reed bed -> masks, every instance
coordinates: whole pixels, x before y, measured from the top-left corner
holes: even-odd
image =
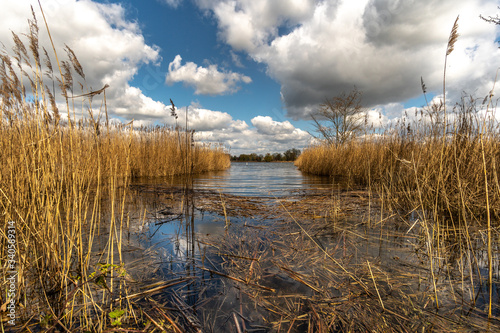
[[[0,51],[0,199],[2,213],[0,219],[0,258],[2,274],[2,289],[15,291],[1,294],[2,331],[14,327],[20,331],[48,329],[70,332],[87,331],[103,331],[107,328],[120,327],[122,318],[129,318],[138,325],[139,315],[126,297],[128,278],[123,259],[122,246],[123,234],[128,222],[128,214],[124,205],[130,179],[137,176],[168,176],[223,169],[229,166],[229,158],[220,147],[203,145],[193,142],[191,132],[165,126],[134,128],[132,123],[125,125],[109,125],[104,88],[97,92],[85,91],[87,85],[84,72],[73,51],[66,45],[68,59],[59,62],[60,54],[53,65],[46,49],[39,45],[37,19],[33,13],[26,42],[13,31],[14,47],[12,51],[4,49]],[[74,84],[83,90],[80,98],[88,113],[87,117],[75,118],[73,91]],[[101,109],[93,109],[91,101],[103,92]],[[66,104],[57,104],[55,96],[62,92]],[[4,307],[11,303],[16,305],[14,313]],[[106,122],[99,120],[106,115]]]
[[[449,220],[483,224],[487,210],[497,219],[500,212],[500,203],[497,160],[500,156],[500,133],[496,124],[492,124],[485,130],[475,125],[482,124],[474,105],[469,105],[466,113],[454,123],[449,125],[446,137],[430,135],[436,132],[431,124],[416,122],[407,126],[411,129],[389,129],[383,134],[378,133],[372,136],[357,140],[342,146],[320,145],[306,149],[295,163],[302,171],[309,173],[350,179],[352,184],[370,185],[378,188],[381,196],[394,208],[410,211],[416,208],[430,212],[437,217],[445,217]],[[486,207],[486,191],[488,191],[489,207]]]
[[[409,211],[417,210],[427,212],[428,216],[422,216],[424,220],[429,216],[436,221],[443,216],[447,220],[464,222],[486,222],[489,233],[491,229],[491,216],[498,217],[500,186],[498,180],[498,168],[495,162],[499,156],[500,128],[495,116],[496,104],[493,99],[494,84],[492,89],[482,101],[464,95],[451,112],[447,109],[446,92],[446,66],[448,58],[452,53],[458,37],[458,16],[451,30],[445,53],[443,77],[443,99],[428,105],[420,111],[416,110],[412,121],[406,112],[396,126],[380,130],[370,136],[365,128],[365,138],[346,144],[326,142],[303,153],[295,163],[300,169],[309,173],[337,176],[342,175],[353,176],[363,184],[376,184],[387,204],[398,209]],[[422,77],[421,86],[426,99],[426,87]]]
[[[425,238],[422,248],[426,251],[426,263],[432,276],[433,304],[437,309],[441,308],[439,281],[448,280],[450,275],[460,274],[463,294],[473,295],[477,289],[489,288],[489,296],[484,297],[487,303],[487,316],[491,319],[499,305],[493,292],[498,280],[498,220],[500,212],[500,186],[498,180],[499,169],[497,162],[500,157],[500,129],[494,115],[497,107],[492,104],[491,95],[482,101],[471,98],[465,98],[446,114],[443,104],[436,104],[426,108],[411,121],[404,121],[397,126],[364,137],[341,146],[319,145],[304,151],[295,164],[304,172],[347,178],[350,184],[363,185],[382,205],[383,211],[400,216],[401,225],[411,229],[415,227],[422,228]],[[475,301],[470,296],[471,308],[475,308]]]
[[[458,16],[451,31],[446,50],[443,77],[443,100],[429,104],[421,110],[417,110],[411,120],[407,113],[395,126],[376,131],[363,137],[341,145],[323,143],[304,151],[295,164],[304,172],[347,178],[350,182],[366,186],[371,197],[378,197],[384,210],[399,216],[403,226],[409,226],[408,233],[415,227],[422,229],[424,242],[421,247],[425,249],[433,294],[433,304],[437,310],[442,304],[439,298],[443,297],[438,285],[441,280],[452,281],[451,276],[460,275],[462,294],[469,294],[468,302],[473,310],[477,306],[473,296],[477,290],[488,289],[487,296],[482,296],[487,305],[487,316],[490,321],[498,309],[498,302],[493,292],[498,280],[498,221],[500,210],[500,190],[497,161],[500,156],[500,128],[495,116],[496,105],[491,92],[482,100],[464,96],[450,111],[446,104],[446,64],[458,37]],[[421,85],[425,96],[426,88],[422,78]]]
[[[177,129],[175,130],[168,127],[148,127],[150,128],[140,128],[131,140],[130,147],[131,162],[130,167],[130,176],[137,177],[148,177],[169,176],[185,174],[194,174],[208,171],[221,170],[227,169],[230,165],[229,155],[225,154],[224,147],[206,144],[194,143],[191,132],[184,133]],[[185,137],[188,137],[187,149]]]

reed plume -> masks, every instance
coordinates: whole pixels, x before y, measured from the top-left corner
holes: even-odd
[[[452,28],[449,38],[447,46],[446,56],[450,55],[453,52],[455,43],[457,40],[459,36],[458,31],[458,24],[459,16],[457,16],[457,17]]]
[[[66,44],[65,45],[65,49],[76,73],[80,76],[85,80],[85,75],[82,66],[78,60],[78,59],[73,50]]]
[[[444,66],[443,81],[443,92],[444,114],[444,119],[445,129],[443,130],[446,130],[446,120],[447,122],[446,115],[446,78],[447,60],[449,55],[453,52],[455,44],[458,39],[459,36],[458,31],[458,23],[459,17],[458,15],[454,23],[449,37],[447,46],[446,51]]]

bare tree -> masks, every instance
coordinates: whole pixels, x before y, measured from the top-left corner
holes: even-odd
[[[487,18],[480,15],[480,18],[487,22],[492,23],[498,25],[500,25],[500,18],[498,14],[497,13],[496,17],[488,16]],[[500,5],[498,8],[500,9]]]
[[[355,88],[348,94],[345,92],[334,98],[328,99],[321,105],[316,113],[311,115],[317,131],[329,144],[338,146],[344,144],[352,139],[362,131],[364,123],[364,110],[361,104],[361,92]]]

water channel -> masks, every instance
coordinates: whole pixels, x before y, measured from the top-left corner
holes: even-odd
[[[190,178],[135,179],[131,185],[127,207],[130,222],[128,238],[124,249],[128,271],[145,285],[156,285],[162,281],[173,286],[151,294],[155,301],[179,313],[186,331],[228,332],[243,331],[242,327],[250,332],[273,332],[283,325],[291,332],[301,332],[317,324],[306,321],[301,313],[317,312],[311,302],[320,295],[328,299],[342,299],[344,292],[332,271],[340,266],[339,277],[347,271],[338,262],[365,277],[363,282],[349,272],[345,277],[362,286],[370,280],[366,276],[368,269],[374,282],[378,275],[378,287],[367,293],[366,304],[372,303],[374,308],[380,306],[374,291],[391,295],[395,286],[420,302],[424,308],[432,304],[430,276],[426,260],[424,230],[411,220],[401,226],[386,228],[386,218],[372,201],[371,192],[347,190],[327,177],[303,175],[292,163],[233,163],[229,170],[207,173]],[[484,317],[484,312],[477,313],[468,304],[472,301],[484,307],[484,284],[462,288],[462,303],[468,303],[457,311],[457,296],[452,283],[441,278],[439,285],[445,309],[450,313],[469,316],[473,313],[476,318]],[[266,293],[289,299],[278,310],[261,299]],[[368,261],[376,263],[379,271],[372,272]],[[443,268],[457,264],[446,259]],[[329,268],[321,261],[326,258],[333,266]],[[306,225],[306,220],[311,221],[306,232],[300,224]],[[390,299],[387,295],[385,308],[390,309]],[[418,329],[426,329],[426,324],[424,319]],[[296,307],[298,311],[282,310],[287,307]],[[321,269],[327,269],[326,275],[318,273]],[[309,236],[308,231],[318,236]]]
[[[164,253],[169,257],[185,258],[187,249],[185,239],[192,232],[206,235],[221,234],[225,232],[227,219],[232,224],[249,222],[268,223],[267,219],[257,216],[238,216],[239,214],[224,215],[223,209],[205,209],[206,205],[223,204],[225,195],[242,200],[265,202],[272,202],[279,198],[285,197],[289,199],[302,194],[306,191],[331,188],[331,182],[329,178],[303,174],[291,163],[268,163],[250,162],[248,163],[235,163],[227,170],[200,174],[188,179],[182,177],[146,179],[136,179],[132,184],[132,189],[137,189],[133,196],[136,207],[134,211],[147,212],[146,219],[141,221],[139,231],[144,232],[149,246],[154,245],[161,248]],[[184,230],[187,226],[189,230]]]
[[[300,171],[291,163],[240,162],[236,163],[233,162],[231,167],[227,170],[223,171],[208,172],[198,175],[194,175],[192,179],[192,187],[196,190],[204,190],[219,191],[227,194],[245,196],[264,196],[268,197],[277,196],[290,195],[299,191],[308,189],[323,188],[331,186],[331,182],[329,178],[305,174]],[[162,181],[174,185],[183,186],[186,180],[181,177],[171,179],[154,179],[150,180],[144,179],[136,181],[136,183],[157,183]]]

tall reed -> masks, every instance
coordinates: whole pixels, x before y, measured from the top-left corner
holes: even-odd
[[[464,99],[461,104],[456,105],[454,112],[454,122],[450,125],[453,129],[446,137],[444,145],[441,136],[433,136],[435,124],[418,120],[410,125],[411,131],[407,131],[407,125],[388,129],[383,134],[377,133],[368,138],[361,139],[344,146],[317,145],[306,149],[299,157],[296,163],[300,170],[308,173],[338,177],[348,177],[360,184],[376,183],[385,191],[384,195],[395,209],[411,210],[417,206],[428,211],[437,213],[450,219],[466,219],[481,224],[487,213],[485,202],[486,189],[489,189],[490,213],[498,218],[500,211],[500,198],[496,184],[486,184],[483,169],[485,163],[487,179],[495,179],[498,172],[495,162],[500,156],[500,134],[497,124],[488,120],[482,127],[479,109],[481,105],[476,99]],[[436,184],[440,184],[437,209],[435,209],[436,195]],[[417,187],[422,189],[422,204],[418,198]],[[481,132],[483,132],[483,145],[481,145]],[[483,150],[485,159],[483,164]]]
[[[447,242],[454,237],[453,246],[461,249],[460,256],[469,257],[467,262],[471,285],[475,286],[474,265],[478,273],[476,277],[479,285],[483,284],[477,257],[487,248],[488,290],[488,318],[492,317],[493,280],[492,223],[500,218],[500,186],[498,180],[497,160],[500,156],[500,129],[494,115],[496,108],[489,94],[483,101],[464,96],[451,113],[446,107],[446,63],[458,37],[458,16],[452,29],[447,45],[443,78],[443,100],[426,106],[410,122],[407,117],[396,125],[377,132],[344,146],[333,146],[325,142],[304,151],[295,164],[304,172],[348,178],[362,184],[377,187],[384,206],[404,216],[417,215],[425,235],[425,242],[433,285],[435,306],[439,309],[439,301],[436,283],[439,276],[434,274],[445,264],[443,258]],[[487,241],[478,249],[473,247],[474,239],[481,238],[481,233],[472,233],[473,229],[487,229]],[[426,86],[421,78],[422,91],[426,94]],[[460,267],[461,272],[465,272],[465,267]],[[476,302],[471,296],[471,304]]]
[[[456,265],[446,258],[463,258],[459,270],[470,275],[470,285],[476,288],[484,283],[481,276],[479,259],[488,251],[488,261],[484,267],[488,270],[488,286],[493,287],[493,270],[499,254],[492,251],[492,229],[497,228],[500,215],[500,186],[498,180],[498,160],[500,156],[500,132],[497,123],[491,118],[485,120],[479,111],[483,108],[480,101],[468,98],[454,108],[454,120],[444,141],[435,129],[439,125],[417,121],[411,124],[409,133],[406,125],[389,129],[381,135],[377,133],[369,139],[365,138],[340,147],[320,145],[305,150],[295,163],[301,171],[347,179],[352,183],[369,186],[377,191],[385,208],[407,219],[412,214],[424,232],[426,253],[431,265],[429,271],[436,274],[431,281],[443,277],[439,273],[444,265]],[[460,253],[448,257],[444,251],[451,247],[460,248]],[[438,293],[435,286],[434,298],[438,306]],[[487,236],[483,244],[482,229]],[[489,316],[492,307],[490,303],[488,311]],[[471,303],[476,302],[471,295]]]
[[[29,22],[28,47],[17,34],[13,32],[14,47],[11,53],[5,49],[0,51],[0,203],[0,260],[4,287],[8,284],[8,227],[14,225],[16,238],[15,269],[17,273],[15,303],[18,324],[31,318],[42,327],[59,329],[68,332],[80,330],[102,331],[111,324],[108,313],[117,308],[125,310],[129,317],[136,318],[130,303],[115,300],[126,292],[121,247],[126,213],[124,203],[130,178],[136,176],[163,176],[228,168],[230,162],[222,147],[203,145],[186,140],[189,147],[178,142],[179,133],[166,126],[135,128],[129,126],[102,124],[98,120],[102,110],[94,110],[89,99],[88,116],[77,120],[70,96],[74,83],[82,87],[82,94],[89,98],[94,92],[83,90],[86,85],[84,72],[73,51],[67,46],[68,60],[58,61],[59,74],[55,73],[47,50],[38,46],[38,25],[35,14]],[[62,113],[55,97],[59,90],[65,96],[67,111]],[[73,80],[73,72],[77,73],[80,81]],[[2,305],[8,298],[1,294]],[[187,162],[191,165],[190,169],[182,168]],[[188,158],[183,157],[186,151],[190,152]],[[103,104],[107,111],[105,96]],[[99,254],[95,251],[101,247]]]

